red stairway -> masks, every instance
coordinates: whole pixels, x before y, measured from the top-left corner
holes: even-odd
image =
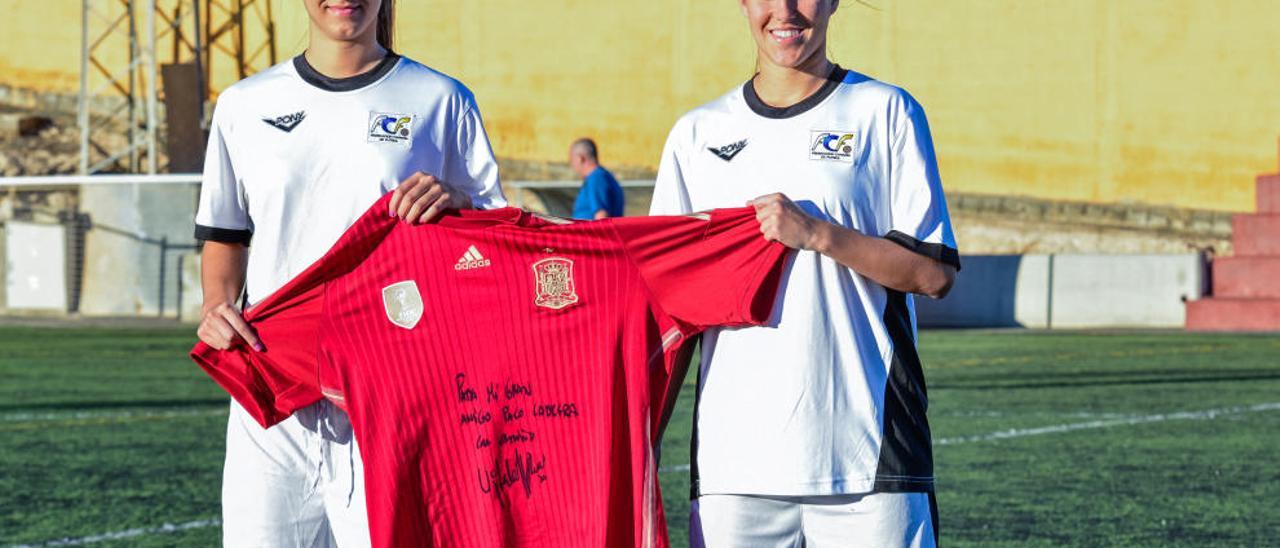
[[[1256,180],[1257,213],[1236,215],[1233,219],[1233,241],[1235,256],[1216,258],[1211,265],[1213,289],[1212,296],[1187,303],[1186,328],[1192,331],[1280,331],[1280,173],[1261,175]]]

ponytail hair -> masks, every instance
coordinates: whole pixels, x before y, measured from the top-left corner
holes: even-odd
[[[393,51],[394,17],[394,0],[382,0],[377,16],[376,25],[376,39],[379,45],[388,51]]]

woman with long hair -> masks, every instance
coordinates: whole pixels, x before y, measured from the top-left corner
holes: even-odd
[[[318,259],[379,196],[393,191],[388,214],[411,223],[429,222],[445,209],[504,207],[495,160],[472,94],[461,83],[392,51],[394,0],[301,0],[310,19],[309,42],[304,53],[237,83],[220,94],[211,129],[196,224],[196,237],[204,242],[202,273],[205,312],[197,333],[202,341],[219,350],[240,344],[262,351],[262,344],[241,316],[243,303],[252,306]],[[222,495],[224,544],[228,546],[290,546],[369,545],[360,458],[346,414],[318,394],[302,393],[290,396],[315,402],[269,430],[261,427],[238,403],[231,402]]]
[[[691,468],[695,500],[690,533],[695,546],[935,546],[937,518],[925,385],[916,345],[912,293],[938,298],[947,294],[960,265],[923,107],[902,89],[837,66],[827,57],[827,30],[839,0],[739,0],[756,47],[757,70],[746,83],[683,116],[672,129],[661,161],[651,213],[674,214],[749,203],[755,207],[764,237],[799,250],[788,270],[769,327],[710,330],[703,337]]]

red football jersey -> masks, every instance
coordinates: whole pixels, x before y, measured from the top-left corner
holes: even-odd
[[[553,221],[516,209],[450,212],[436,223],[412,226],[388,217],[386,196],[357,221],[322,259],[245,314],[263,341],[266,350],[193,348],[192,358],[266,427],[324,396],[348,411],[362,453],[372,542],[376,546],[667,546],[653,448],[670,379],[670,356],[681,341],[710,326],[759,325],[768,319],[785,263],[786,248],[763,240],[751,208],[717,210],[697,216],[623,218],[592,222]]]

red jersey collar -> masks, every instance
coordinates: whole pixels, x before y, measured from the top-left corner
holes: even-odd
[[[469,209],[465,210],[446,210],[437,221],[441,226],[452,227],[480,228],[494,226],[509,225],[525,227],[536,227],[554,224],[520,208],[510,207],[505,207],[496,209],[482,210]]]

